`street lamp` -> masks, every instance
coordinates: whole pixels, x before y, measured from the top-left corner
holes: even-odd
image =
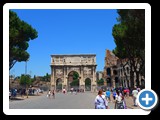
[[[29,60],[28,58],[25,62],[25,85],[26,83],[25,87],[27,88],[26,90],[27,94],[27,99],[28,97],[28,91],[27,79],[27,61],[29,61]],[[26,87],[26,86],[27,86],[27,87]]]

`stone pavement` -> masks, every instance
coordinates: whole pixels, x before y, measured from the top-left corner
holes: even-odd
[[[55,99],[51,98],[47,98],[46,93],[44,93],[40,96],[29,97],[28,99],[24,98],[24,100],[14,100],[9,102],[9,108],[12,109],[94,109],[94,102],[96,95],[90,92],[86,92],[84,93],[78,93],[77,95],[68,93],[66,94],[60,93],[56,93],[55,95]]]
[[[29,96],[28,99],[25,95],[23,98],[20,96],[17,97],[17,100],[11,100],[9,104],[9,108],[12,109],[94,109],[94,102],[95,98],[97,95],[97,93],[92,93],[88,92],[84,93],[77,93],[77,95],[71,94],[70,93],[64,94],[60,93],[56,93],[56,97],[55,99],[51,98],[50,99],[46,97],[47,93],[45,92],[43,93],[41,93],[37,96]],[[127,109],[140,109],[140,107],[134,107],[133,105],[133,101],[132,97],[127,97],[129,98],[125,98],[127,106]],[[109,109],[114,109],[115,103],[112,96],[111,97],[111,102],[108,103],[109,107]]]
[[[133,103],[133,99],[130,95],[129,97],[125,97],[126,105],[127,105],[127,109],[141,109],[139,106],[135,107]]]

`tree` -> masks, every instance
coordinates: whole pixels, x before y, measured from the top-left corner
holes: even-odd
[[[102,77],[101,79],[97,81],[97,84],[100,85],[104,85],[104,81]]]
[[[46,75],[43,76],[42,80],[47,82],[50,81],[51,74],[50,76],[47,72]]]
[[[32,82],[31,79],[30,75],[21,75],[20,82],[21,85],[27,86],[31,85]]]
[[[78,80],[79,76],[77,72],[74,72],[73,75],[73,80]]]
[[[69,84],[72,86],[79,86],[79,78],[78,80],[79,76],[77,72],[73,72],[73,81]]]
[[[14,66],[16,62],[27,61],[29,57],[30,56],[28,52],[26,51],[29,46],[28,42],[31,40],[32,40],[38,37],[38,34],[36,30],[30,25],[19,18],[16,13],[10,10],[9,13],[9,70]]]
[[[36,82],[36,77],[35,74],[33,78],[31,78],[31,82],[32,84],[35,80]]]
[[[133,89],[134,85],[134,73],[136,73],[137,83],[138,86],[139,84],[139,74],[143,74],[144,73],[143,69],[144,71],[145,55],[144,57],[145,51],[145,13],[144,9],[119,9],[121,10],[117,10],[117,11],[119,15],[118,19],[117,19],[119,23],[114,25],[112,32],[113,37],[116,44],[116,48],[113,51],[113,53],[121,59],[123,59],[127,58],[126,61],[127,59],[125,66],[127,63],[130,67],[130,74],[131,86]],[[124,66],[123,67],[124,69]]]
[[[33,78],[34,80],[35,82],[36,80],[36,76],[35,74]]]

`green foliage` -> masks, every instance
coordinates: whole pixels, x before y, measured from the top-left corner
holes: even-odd
[[[73,75],[73,80],[78,80],[79,76],[77,72],[74,72]]]
[[[50,81],[51,75],[50,76],[47,72],[45,76],[43,76],[42,81],[46,81],[46,82]]]
[[[104,85],[104,81],[102,77],[101,79],[97,81],[97,84],[100,85]]]
[[[36,82],[36,77],[35,74],[33,78],[31,78],[31,82],[32,84],[35,80]]]
[[[21,85],[31,85],[32,83],[32,81],[30,75],[21,75],[20,82]]]
[[[38,37],[38,34],[36,30],[32,28],[32,26],[28,24],[19,18],[16,13],[10,10],[9,13],[9,69],[11,69],[14,65],[16,62],[27,61],[29,57],[29,53],[26,51],[29,46],[28,42],[31,40],[32,40]]]
[[[35,74],[33,80],[34,78],[34,82],[36,80],[36,76]]]
[[[119,17],[117,19],[119,23],[114,25],[112,32],[113,37],[116,44],[116,48],[113,51],[113,53],[117,56],[122,59],[127,58],[130,64],[130,68],[134,68],[132,69],[131,70],[131,75],[134,75],[134,72],[136,72],[136,76],[139,76],[140,72],[142,74],[144,73],[145,53],[145,10],[143,9],[121,9],[116,11],[119,13]],[[131,87],[133,87],[134,86],[133,77],[134,76],[129,76],[131,77]],[[138,68],[140,69],[137,69]]]
[[[73,72],[73,81],[69,84],[72,86],[79,86],[79,74],[77,72]]]
[[[118,21],[121,23],[114,25],[112,33],[113,36],[116,44],[117,45],[114,51],[114,52],[118,57],[123,58],[134,57],[138,57],[142,55],[140,55],[141,51],[144,51],[145,47],[145,13],[143,9],[133,9],[127,10],[121,9],[119,10],[118,11],[119,17]]]

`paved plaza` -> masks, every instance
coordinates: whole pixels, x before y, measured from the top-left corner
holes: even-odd
[[[51,97],[50,99],[46,97],[46,93],[44,93],[39,96],[29,96],[29,98],[25,98],[24,100],[11,100],[9,103],[9,108],[12,109],[94,109],[94,102],[96,95],[96,93],[86,92],[84,93],[77,93],[77,95],[69,93],[65,94],[61,93],[56,93],[55,99],[54,99]],[[110,104],[109,102],[109,107],[112,108],[114,108],[113,104]]]
[[[21,97],[17,97],[22,99],[21,100],[10,100],[9,104],[9,108],[12,109],[94,109],[94,101],[97,94],[96,93],[86,92],[84,93],[77,93],[77,95],[69,93],[65,94],[61,93],[56,93],[55,99],[51,98],[47,98],[47,94],[45,93],[41,94],[38,96],[29,96],[29,98],[24,97],[24,99],[23,100]],[[127,108],[130,109],[136,109],[140,107],[134,107],[132,102],[132,98],[130,97],[128,98],[126,98]],[[114,102],[109,102],[109,109],[114,109]]]

